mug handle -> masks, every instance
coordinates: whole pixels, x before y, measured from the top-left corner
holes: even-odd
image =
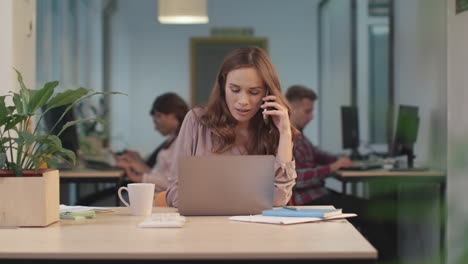
[[[127,203],[124,199],[121,194],[122,191],[124,190],[128,191],[126,192],[129,193],[128,190],[128,188],[126,187],[120,187],[118,190],[118,196],[119,198],[122,202],[124,204],[128,207],[130,207],[129,203]]]

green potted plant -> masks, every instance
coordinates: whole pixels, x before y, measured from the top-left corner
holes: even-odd
[[[58,220],[59,216],[59,174],[57,170],[51,169],[59,162],[65,160],[75,163],[76,157],[74,152],[63,148],[59,136],[66,128],[82,122],[93,121],[104,123],[104,121],[96,118],[76,120],[72,122],[67,122],[61,129],[57,136],[40,130],[40,125],[48,111],[57,107],[69,105],[55,125],[77,104],[85,99],[98,94],[119,94],[115,92],[93,92],[89,89],[81,88],[68,90],[58,93],[54,93],[59,81],[48,82],[41,89],[35,90],[29,89],[25,86],[21,73],[16,70],[20,88],[19,93],[12,92],[0,97],[0,226],[46,226]],[[7,101],[11,97],[12,104],[8,106]]]

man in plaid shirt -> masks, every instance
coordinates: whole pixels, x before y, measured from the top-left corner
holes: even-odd
[[[293,190],[292,202],[296,205],[329,204],[337,206],[337,200],[342,196],[328,189],[324,186],[324,180],[334,172],[343,167],[347,167],[353,165],[349,158],[345,157],[339,158],[324,151],[315,146],[302,134],[294,142],[294,156],[296,163],[296,171],[297,173],[296,184]],[[289,87],[286,93],[286,97],[291,105],[291,121],[296,128],[302,132],[303,129],[313,118],[314,103],[317,98],[315,92],[308,88],[300,85],[294,85]]]
[[[363,199],[348,195],[340,194],[328,189],[324,185],[324,180],[334,172],[343,167],[353,166],[352,162],[346,157],[339,158],[326,152],[321,150],[315,146],[303,135],[294,140],[293,154],[296,162],[296,169],[297,175],[295,188],[293,188],[292,203],[295,205],[332,205],[336,208],[342,208],[344,212],[351,213],[357,213],[358,217],[348,219],[373,245],[377,247],[381,259],[392,259],[395,254],[395,242],[392,235],[392,229],[383,224],[377,223],[369,217],[367,210],[368,204],[365,199]],[[306,87],[298,85],[289,87],[286,93],[286,97],[291,105],[291,114],[290,119],[294,126],[302,132],[303,128],[313,119],[313,115],[314,103],[318,96],[310,89]]]

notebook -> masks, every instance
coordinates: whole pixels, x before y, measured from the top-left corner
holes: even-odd
[[[264,210],[272,208],[273,204],[274,180],[274,164],[275,158],[271,155],[253,155],[231,156],[218,155],[214,156],[184,157],[179,160],[179,200],[178,209],[180,214],[188,216],[205,215],[242,215],[259,214]]]
[[[311,208],[307,209],[291,207],[284,207],[280,208],[268,210],[264,210],[262,213],[263,216],[269,216],[292,217],[310,217],[327,218],[338,215],[342,215],[342,209],[323,209]]]

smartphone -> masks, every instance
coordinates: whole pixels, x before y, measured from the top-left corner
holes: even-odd
[[[269,116],[265,115],[263,115],[263,119],[266,125],[270,124],[269,123]],[[266,92],[265,97],[269,95],[268,90],[267,88]],[[266,110],[270,110],[270,108],[265,108],[264,111]]]

